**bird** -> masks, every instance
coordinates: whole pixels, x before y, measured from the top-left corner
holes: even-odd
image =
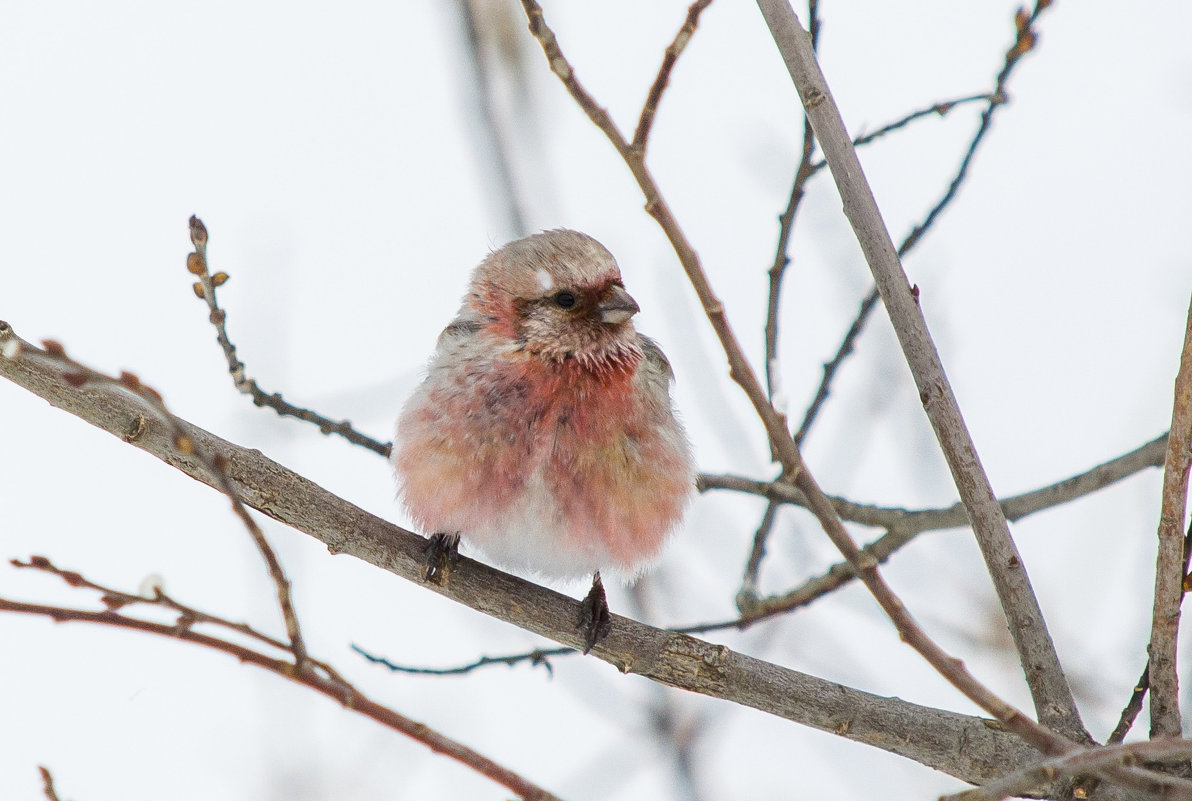
[[[588,651],[612,629],[601,571],[629,583],[655,561],[683,517],[696,487],[692,448],[671,401],[672,368],[657,342],[636,332],[632,319],[641,309],[625,288],[617,261],[595,238],[571,229],[554,229],[515,240],[489,253],[474,270],[457,316],[440,334],[424,379],[404,405],[397,420],[391,457],[401,503],[419,529],[429,533],[423,579],[442,584],[457,557],[460,541],[495,565],[530,578],[554,580],[593,576],[576,623]]]

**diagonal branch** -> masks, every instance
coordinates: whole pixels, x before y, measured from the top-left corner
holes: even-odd
[[[689,8],[686,18],[670,45],[666,48],[662,64],[651,86],[641,111],[631,146],[644,154],[660,101],[669,82],[670,76],[679,57],[693,35],[698,24],[700,15],[711,4],[712,0],[697,0]]]
[[[0,375],[67,411],[162,460],[200,482],[217,488],[217,482],[195,451],[216,454],[226,466],[226,477],[244,503],[325,543],[331,552],[354,556],[476,610],[576,649],[582,640],[574,624],[580,605],[570,598],[463,557],[454,565],[450,582],[431,586],[422,581],[425,538],[376,518],[252,450],[238,447],[176,417],[175,423],[195,446],[191,451],[177,448],[171,430],[156,420],[145,420],[141,399],[104,384],[82,387],[61,372],[43,351],[16,336],[9,325],[0,320]],[[612,631],[591,652],[626,673],[633,673],[666,685],[726,700],[895,753],[977,785],[1036,761],[1038,748],[1049,754],[1078,748],[1039,728],[1012,708],[1001,709],[1004,724],[866,693],[760,660],[680,633],[661,630],[614,614]],[[1104,776],[1130,787],[1153,787],[1154,778],[1147,774],[1140,776]],[[1105,787],[1103,801],[1124,801],[1135,797],[1124,788]],[[53,606],[32,612],[55,618],[59,610]],[[317,670],[298,671],[301,677],[322,676]],[[106,622],[112,611],[89,613],[104,617],[93,622]]]
[[[728,648],[614,615],[613,631],[591,653],[621,669],[681,689],[723,699],[896,753],[972,783],[981,783],[1036,759],[1035,750],[987,719],[938,710],[895,699],[876,696],[740,654]],[[224,457],[227,475],[244,503],[323,542],[332,553],[354,556],[476,610],[574,648],[582,644],[574,625],[580,604],[562,595],[461,556],[445,585],[426,585],[422,580],[424,538],[372,516],[254,450],[243,448],[179,419],[179,425],[197,447]],[[153,455],[200,482],[213,486],[213,476],[192,454],[178,451],[168,430],[156,420],[143,421],[142,403],[126,394],[101,386],[85,388],[73,387],[53,365],[27,356],[40,350],[15,335],[6,323],[0,323],[0,375],[72,414]],[[141,430],[136,438],[126,436],[133,425]]]
[[[216,296],[216,288],[228,280],[228,274],[221,272],[210,274],[206,254],[208,232],[200,219],[193,215],[189,222],[191,240],[195,250],[187,257],[187,270],[199,279],[193,286],[195,294],[209,306],[209,320],[216,329],[217,339],[223,351],[236,389],[242,393],[250,396],[256,406],[273,408],[279,416],[288,416],[315,424],[324,435],[337,434],[353,444],[367,448],[387,458],[392,445],[374,439],[356,430],[349,421],[334,421],[315,412],[289,403],[278,393],[268,393],[261,389],[256,380],[248,377],[244,363],[238,358],[236,347],[229,338],[226,328],[226,312],[219,306]]]
[[[746,357],[709,282],[700,261],[646,167],[642,153],[630,147],[611,118],[580,83],[535,0],[522,0],[531,31],[542,47],[550,67],[580,107],[612,143],[635,178],[646,199],[646,209],[663,229],[699,298],[729,362],[731,378],[741,386],[764,425],[777,460],[781,462],[785,474],[808,498],[808,506],[833,544],[841,552],[899,632],[900,637],[968,698],[1045,754],[1053,756],[1068,752],[1074,743],[1030,719],[980,683],[959,660],[946,653],[917,623],[877,570],[877,562],[861,552],[820,487],[806,468],[781,414],[774,409]],[[962,474],[961,496],[985,542],[996,544],[1008,560],[998,576],[1015,589],[1012,600],[1024,605],[1024,624],[1016,620],[1015,631],[1029,635],[1024,661],[1032,689],[1039,689],[1037,708],[1046,725],[1055,725],[1083,742],[1092,742],[1080,723],[1068,687],[1005,523],[969,441],[967,451],[944,439],[946,452],[977,464]],[[815,108],[828,97],[825,88],[816,90],[813,99],[803,101],[822,144],[826,131],[836,137],[831,149],[824,148],[830,165],[836,165],[842,143],[852,161],[854,177],[862,175],[855,153],[832,102],[822,110]],[[807,38],[785,1],[781,7],[789,30],[775,39],[784,45],[791,36],[801,36],[798,43],[806,50],[798,55],[818,72]],[[932,391],[943,400],[950,394],[920,314],[917,324],[923,329],[920,341],[935,358],[935,371],[930,375]],[[879,244],[882,236],[892,258],[893,249],[864,180],[858,187],[867,199],[877,226],[870,244]],[[981,516],[991,513],[1001,522],[1002,539],[983,535],[993,530]],[[835,116],[835,128],[823,128],[815,117],[827,111]],[[984,491],[969,492],[969,482],[978,486],[984,481]],[[911,293],[902,275],[903,290],[908,299]],[[845,191],[846,209],[853,198]],[[1026,656],[1037,656],[1041,659],[1027,662]],[[902,276],[895,257],[894,269]],[[763,2],[763,9],[777,4]]]
[[[336,701],[346,708],[371,719],[465,765],[517,794],[525,801],[560,801],[557,797],[510,770],[462,744],[369,698],[333,671],[296,671],[291,662],[225,639],[195,631],[191,620],[181,618],[173,623],[161,623],[123,614],[119,605],[100,611],[28,603],[0,597],[0,611],[46,617],[58,622],[83,622],[133,630],[204,646],[230,655],[244,663],[251,664],[311,689]],[[229,629],[238,629],[240,625],[203,613],[205,620]],[[103,591],[108,598],[128,595],[87,581],[86,586]],[[267,641],[263,634],[254,638]]]
[[[1192,312],[1190,305],[1185,336],[1175,383],[1171,430],[1167,445],[1158,536],[1158,548],[1148,669],[1150,696],[1151,737],[1177,737],[1181,735],[1181,719],[1179,707],[1179,685],[1176,664],[1177,639],[1185,573],[1184,533],[1188,490],[1189,471],[1192,464]]]
[[[948,463],[1005,612],[1041,724],[1080,742],[1092,742],[1083,725],[1023,564],[969,434],[920,309],[918,293],[910,287],[846,129],[805,33],[786,0],[758,0],[759,6],[808,113],[843,200],[845,210],[869,264],[919,391],[923,405]]]
[[[49,769],[43,766],[39,766],[39,770],[43,784],[43,791],[48,801],[60,801],[60,800],[54,785],[54,779]]]
[[[1023,56],[1032,50],[1038,41],[1032,26],[1038,17],[1050,4],[1050,0],[1037,0],[1034,11],[1028,15],[1022,9],[1016,17],[1016,41],[1005,55],[1003,66],[996,78],[994,88],[986,97],[988,102],[982,113],[976,130],[953,178],[946,190],[920,223],[914,226],[899,246],[898,254],[901,258],[911,251],[953,201],[967,178],[969,169],[981,144],[991,130],[994,115],[1007,101],[1006,87],[1011,75]],[[825,363],[823,377],[799,429],[800,438],[806,435],[830,392],[831,385],[840,367],[853,351],[855,344],[869,317],[881,296],[875,285],[863,299],[856,315],[832,359]],[[862,136],[854,140],[854,144],[860,144],[866,137]],[[952,103],[975,100],[976,96]]]
[[[179,419],[172,414],[157,391],[141,382],[135,374],[124,372],[117,378],[92,369],[68,357],[62,345],[53,341],[44,342],[45,350],[40,350],[16,338],[8,324],[0,321],[0,355],[5,360],[22,360],[42,363],[55,370],[68,385],[81,389],[105,386],[133,397],[166,429],[173,447],[180,453],[194,458],[209,475],[208,483],[227,497],[235,513],[248,532],[264,562],[274,585],[279,607],[299,671],[306,668],[306,648],[300,625],[293,603],[290,583],[276,555],[263,532],[248,510],[230,481],[224,456],[200,446],[190,437]],[[144,413],[138,413],[123,434],[126,441],[134,441],[143,435],[150,424]]]
[[[1166,433],[1130,452],[1078,474],[1045,487],[1002,499],[1000,504],[1007,520],[1015,521],[1088,495],[1145,469],[1162,465],[1167,441]],[[914,510],[864,505],[833,496],[829,496],[839,515],[846,521],[885,528],[887,532],[862,550],[881,563],[921,533],[969,526],[963,505],[958,503],[946,508]],[[856,578],[855,572],[848,562],[839,562],[825,572],[784,593],[759,598],[755,593],[747,596],[748,608],[741,607],[742,617],[734,620],[683,628],[692,633],[746,626],[806,605]],[[759,482],[734,476],[717,476],[702,474],[699,478],[699,489],[728,489],[764,495],[773,503],[789,503],[805,507],[806,499],[797,488],[782,482]]]

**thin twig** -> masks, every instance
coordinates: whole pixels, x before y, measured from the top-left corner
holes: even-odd
[[[417,675],[431,675],[435,676],[464,675],[484,667],[495,665],[503,665],[511,667],[527,662],[532,666],[543,666],[552,677],[554,668],[549,661],[549,657],[576,654],[580,652],[572,648],[536,649],[532,651],[497,657],[482,656],[475,661],[462,665],[445,668],[432,668],[408,666],[395,663],[384,657],[372,654],[356,644],[351,644],[350,648],[370,662],[381,665],[394,672]]]
[[[1131,696],[1121,714],[1118,723],[1106,742],[1108,746],[1122,743],[1142,708],[1144,699],[1149,689],[1149,662],[1144,668],[1132,691]]]
[[[880,293],[875,285],[871,287],[867,294],[862,300],[858,311],[841,341],[832,359],[823,365],[823,375],[814,397],[805,412],[804,417],[795,436],[802,443],[830,394],[833,381],[841,365],[854,351],[856,342],[862,332],[872,310],[880,299]]]
[[[977,128],[950,184],[921,222],[913,226],[898,248],[899,258],[907,255],[933,226],[936,221],[952,202],[968,176],[969,169],[979,147],[989,132],[997,110],[1007,103],[1006,85],[1020,59],[1038,43],[1033,24],[1051,2],[1038,2],[1033,12],[1024,18],[1022,14],[1016,17],[1016,36],[1014,45],[1007,51],[1002,68],[996,78],[993,90],[986,95],[987,104],[980,117]],[[875,284],[861,301],[857,315],[851,323],[833,357],[824,366],[824,373],[815,395],[805,414],[797,436],[800,443],[806,435],[830,393],[831,385],[841,365],[854,350],[855,344],[869,317],[881,296]]]
[[[1149,467],[1162,467],[1167,446],[1167,434],[1165,433],[1129,452],[1075,475],[1025,493],[1004,498],[999,502],[1006,518],[1011,521],[1076,500],[1129,477]],[[886,529],[895,537],[905,537],[927,531],[960,527],[969,525],[963,505],[959,502],[948,507],[910,510],[903,508],[862,504],[837,496],[828,496],[840,515],[845,521]],[[725,490],[755,495],[806,508],[807,500],[797,487],[785,480],[763,481],[730,474],[699,474],[698,491]]]
[[[49,769],[44,766],[39,766],[39,770],[43,784],[43,791],[48,801],[60,801],[59,797],[55,789],[53,777]]]
[[[779,216],[779,233],[773,261],[768,273],[769,282],[765,336],[765,370],[767,390],[771,403],[775,403],[775,395],[780,392],[781,382],[779,376],[778,348],[779,338],[779,319],[783,281],[790,262],[788,251],[797,213],[805,194],[806,183],[813,173],[811,162],[815,147],[815,137],[808,118],[804,115],[801,156],[793,178],[791,190],[786,207]],[[813,50],[817,48],[820,28],[817,0],[808,0],[809,28]],[[795,443],[801,446],[801,439],[796,436]],[[779,406],[785,407],[785,396]],[[778,409],[785,414],[785,408]]]
[[[34,555],[27,562],[12,558],[8,564],[19,569],[31,569],[55,575],[72,587],[89,589],[100,593],[100,601],[108,610],[117,611],[142,605],[164,609],[175,614],[175,625],[182,627],[208,625],[229,630],[275,649],[294,654],[292,642],[283,641],[259,631],[247,623],[237,623],[205,612],[181,603],[164,592],[160,586],[153,586],[143,595],[136,595],[116,590],[87,579],[77,572],[56,567],[46,556]],[[310,658],[308,654],[305,658],[305,666],[317,669],[332,679],[346,683],[329,664]]]
[[[141,382],[137,375],[123,371],[118,378],[110,376],[86,366],[68,357],[62,344],[48,340],[43,343],[45,351],[21,346],[5,323],[0,331],[0,340],[6,343],[17,342],[12,356],[8,355],[9,344],[2,344],[6,358],[22,358],[32,361],[42,361],[59,370],[64,381],[74,387],[105,385],[130,394],[163,424],[170,434],[173,446],[180,453],[197,459],[207,470],[214,486],[228,498],[235,513],[245,527],[265,562],[274,584],[285,627],[300,671],[304,668],[306,650],[299,622],[293,604],[289,582],[277,557],[264,534],[242,501],[226,470],[227,460],[223,455],[202,448],[188,434],[178,418],[172,414],[157,391]],[[148,422],[141,414],[136,424],[125,435],[126,441],[134,441],[145,435]]]
[[[1091,748],[1072,754],[1046,760],[1011,773],[980,787],[940,797],[939,801],[996,801],[1038,790],[1064,778],[1088,774],[1120,775],[1118,771],[1131,770],[1143,761],[1154,762],[1189,758],[1192,754],[1192,740],[1162,740]],[[1154,783],[1149,789],[1156,796],[1171,799],[1192,799],[1192,782],[1182,779],[1148,771],[1145,775],[1133,774],[1142,781]]]
[[[765,554],[765,545],[774,524],[780,503],[772,498],[768,503],[758,528],[755,533],[751,550],[744,572],[741,585],[736,596],[736,606],[743,615],[749,615],[755,610],[759,600],[757,588],[760,566]]]
[[[121,605],[100,611],[35,604],[0,598],[0,611],[5,611],[47,617],[57,622],[86,622],[134,630],[201,645],[233,656],[242,662],[250,663],[335,700],[345,707],[424,744],[433,751],[454,759],[517,794],[526,801],[558,801],[557,797],[483,755],[436,731],[370,699],[334,671],[296,670],[288,660],[276,658],[238,643],[195,631],[192,621],[181,617],[171,625],[123,615]],[[147,600],[85,580],[82,586],[98,590],[108,597],[133,597],[145,603],[154,604],[173,610],[172,606]],[[242,626],[203,612],[204,621],[239,631]],[[53,569],[62,576],[79,574]],[[256,639],[269,641],[264,635],[257,635]],[[300,659],[316,664],[304,655]]]
[[[256,380],[247,377],[244,364],[237,356],[236,347],[229,338],[226,329],[226,313],[217,303],[216,288],[229,280],[225,272],[210,274],[206,254],[208,232],[200,219],[193,215],[189,221],[191,241],[196,249],[187,258],[187,270],[200,279],[192,286],[196,294],[210,308],[209,319],[217,332],[217,339],[224,353],[236,390],[250,396],[255,405],[274,409],[278,415],[292,417],[314,424],[326,435],[336,434],[354,444],[371,450],[387,458],[390,454],[391,444],[378,441],[356,430],[349,421],[335,421],[320,415],[311,410],[295,406],[284,400],[279,393],[268,393],[261,389]]]
[[[946,459],[1005,612],[1040,722],[1078,742],[1092,742],[1083,725],[1023,564],[962,417],[918,303],[918,295],[909,285],[849,136],[804,32],[786,0],[757,0],[812,123],[843,200],[844,208],[875,278],[927,414]],[[807,493],[811,510],[833,515],[830,504]],[[976,694],[979,686],[969,686],[967,676],[963,683]],[[1038,745],[1054,748],[1037,738]],[[1020,24],[1019,42],[1025,37]],[[1040,738],[1034,730],[1028,736]]]
[[[1151,636],[1148,650],[1149,666],[1151,738],[1181,736],[1181,721],[1177,667],[1177,640],[1186,563],[1184,530],[1188,489],[1189,471],[1192,466],[1192,335],[1192,305],[1189,306],[1185,336],[1175,383],[1171,431],[1167,446],[1162,493],[1162,504],[1158,533],[1158,545]]]
[[[686,18],[670,45],[665,50],[663,61],[643,105],[631,145],[635,149],[644,154],[662,95],[669,83],[675,64],[696,30],[700,16],[713,0],[698,0],[689,7]]]
[[[1132,727],[1137,716],[1141,711],[1144,699],[1149,689],[1150,683],[1150,665],[1149,658],[1141,674],[1132,691],[1131,696],[1121,714],[1117,725],[1105,744],[1114,744],[1123,742],[1126,735]],[[1188,590],[1189,579],[1187,577],[1192,566],[1192,524],[1185,533],[1183,546],[1184,552],[1183,561],[1184,591]]]
[[[1012,522],[1088,495],[1150,467],[1163,465],[1167,439],[1165,434],[1123,455],[1076,475],[1026,493],[1001,499],[1000,504],[1007,519]],[[843,498],[828,496],[839,514],[845,521],[887,529],[886,533],[862,550],[881,563],[921,533],[968,526],[969,521],[961,503],[943,508],[914,510],[858,504]],[[743,614],[739,618],[684,627],[679,630],[689,633],[700,633],[733,628],[743,628],[765,619],[805,606],[856,578],[855,571],[846,561],[834,565],[825,572],[786,592],[761,598],[753,595],[748,609],[738,607]],[[700,474],[699,490],[725,489],[766,496],[772,503],[788,503],[806,507],[806,501],[799,489],[783,481],[763,482],[737,476]]]

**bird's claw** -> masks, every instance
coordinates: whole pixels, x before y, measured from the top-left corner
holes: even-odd
[[[431,536],[423,547],[424,559],[423,581],[439,585],[443,584],[450,572],[452,566],[458,559],[458,551],[459,535],[439,532]]]
[[[601,578],[598,571],[594,576],[591,589],[581,603],[577,626],[583,632],[585,645],[583,653],[588,654],[595,644],[608,635],[611,629],[611,616]]]

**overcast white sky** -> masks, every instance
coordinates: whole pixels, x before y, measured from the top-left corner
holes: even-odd
[[[478,260],[512,235],[493,189],[454,3],[106,3],[8,1],[0,11],[0,317],[27,339],[55,338],[92,367],[137,372],[185,419],[272,457],[372,512],[402,523],[387,467],[378,457],[252,407],[233,388],[184,266],[190,213],[207,222],[212,266],[232,276],[220,294],[242,356],[264,386],[384,438]],[[1192,125],[1192,5],[1174,0],[1137,4],[1061,1],[1040,21],[1041,47],[1023,63],[958,202],[906,262],[995,489],[1007,495],[1048,483],[1133,448],[1165,430],[1192,277],[1187,243]],[[505,763],[567,799],[682,798],[666,748],[651,747],[648,708],[662,699],[699,728],[696,774],[702,798],[925,799],[959,784],[917,765],[755,712],[660,689],[592,660],[558,660],[552,681],[540,668],[497,669],[465,679],[394,678],[348,652],[351,641],[411,664],[447,665],[538,646],[537,640],[264,521],[292,577],[312,648],[380,699]],[[0,798],[39,798],[38,763],[53,768],[63,795],[81,801],[140,798],[207,799],[507,798],[497,786],[304,692],[211,652],[137,635],[0,615]],[[11,385],[0,381],[0,557],[43,554],[98,581],[133,589],[150,573],[183,601],[279,632],[267,578],[247,538],[217,494]],[[657,121],[650,166],[705,264],[742,340],[760,369],[766,276],[802,130],[795,94],[753,3],[716,0],[681,60]],[[528,112],[517,122],[515,163],[532,230],[563,226],[585,229],[612,249],[640,306],[639,328],[661,340],[676,368],[678,400],[704,471],[772,476],[761,430],[728,375],[678,265],[612,150],[564,94],[530,41]],[[1105,737],[1143,664],[1160,481],[1155,470],[1083,503],[1044,514],[1013,527],[1092,732]],[[1013,1],[824,2],[823,67],[853,132],[872,129],[916,107],[988,89],[1012,38]],[[908,506],[951,503],[955,497],[884,315],[878,310],[805,452],[821,485],[859,501]],[[746,652],[862,689],[972,713],[973,709],[903,647],[863,594],[851,588],[782,622],[721,640]],[[793,411],[800,414],[870,280],[826,175],[814,185],[795,235],[783,320],[782,370]],[[927,536],[890,563],[888,576],[926,626],[1012,702],[1027,703],[1013,660],[1003,649],[990,590],[967,531]],[[686,4],[548,2],[545,7],[581,79],[628,129]],[[752,499],[704,496],[646,589],[648,621],[668,626],[727,616],[761,507]],[[976,123],[973,108],[923,122],[864,151],[862,159],[896,241],[940,196]],[[777,592],[835,561],[807,518],[783,514],[763,588]],[[51,601],[81,601],[49,580],[0,566],[0,595]]]

